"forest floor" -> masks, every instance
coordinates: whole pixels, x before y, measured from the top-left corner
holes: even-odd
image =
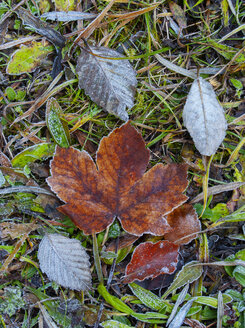
[[[56,0],[22,1],[3,0],[0,4],[0,202],[0,326],[6,328],[57,327],[172,328],[245,327],[245,134],[244,70],[245,66],[245,5],[242,0],[156,1],[105,0],[63,1]],[[191,120],[189,111],[184,118],[183,111],[188,96],[190,110],[197,113],[196,119]],[[82,270],[72,256],[77,251],[83,259]],[[189,93],[193,82],[198,86],[194,96]],[[212,119],[213,111],[221,109],[219,118]],[[73,240],[56,240],[53,233]],[[208,150],[202,151],[198,141],[206,143]],[[171,231],[162,231],[163,220]],[[197,135],[188,132],[194,126]],[[199,122],[204,110],[204,122]],[[98,173],[92,160],[97,163]],[[146,247],[155,247],[154,252]],[[63,12],[61,18],[56,12]],[[44,246],[39,248],[41,240]],[[89,256],[90,266],[85,251]]]

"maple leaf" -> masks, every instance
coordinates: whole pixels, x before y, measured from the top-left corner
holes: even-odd
[[[171,229],[164,216],[186,201],[187,197],[183,193],[187,186],[187,166],[179,164],[164,165],[159,163],[144,174],[149,160],[150,152],[146,148],[142,137],[128,122],[115,130],[101,140],[97,154],[96,162],[97,167],[87,152],[71,148],[61,148],[57,146],[55,155],[51,165],[51,176],[47,180],[51,188],[66,204],[58,208],[61,212],[69,216],[77,226],[87,234],[97,233],[102,231],[118,217],[121,222],[123,229],[129,233],[139,236],[146,232],[157,235],[163,235]]]
[[[174,272],[176,268],[178,261],[178,254],[179,246],[171,242],[163,240],[156,243],[148,242],[142,243],[138,246],[135,249],[130,262],[126,268],[126,275],[123,281],[125,283],[129,283],[135,280],[139,280],[141,281],[147,278],[154,278],[161,274],[170,274]]]

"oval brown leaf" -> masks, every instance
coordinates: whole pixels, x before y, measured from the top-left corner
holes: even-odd
[[[167,241],[160,241],[154,244],[150,242],[141,243],[138,247],[135,248],[132,258],[130,262],[126,268],[126,275],[123,281],[125,283],[129,283],[135,280],[139,280],[141,281],[147,278],[154,278],[161,274],[170,274],[174,272],[176,268],[178,261],[178,251],[179,247],[175,244],[171,242]]]
[[[140,236],[144,233],[149,233],[161,236],[171,229],[164,216],[186,201],[187,197],[183,193],[187,185],[187,165],[167,165],[159,164],[144,174],[149,160],[149,150],[145,148],[145,144],[141,136],[134,127],[127,123],[116,129],[107,137],[102,138],[97,154],[97,167],[86,151],[81,152],[73,148],[65,149],[58,147],[51,165],[52,176],[48,179],[48,183],[52,189],[66,204],[60,207],[60,211],[69,216],[78,227],[83,230],[86,235],[102,231],[113,222],[114,218],[118,217],[124,229],[129,233]]]
[[[197,237],[197,233],[201,231],[201,225],[196,212],[194,208],[189,204],[184,204],[176,209],[167,216],[167,221],[171,227],[172,231],[165,234],[164,238],[179,245],[187,244],[191,241]],[[186,238],[182,238],[186,236]]]

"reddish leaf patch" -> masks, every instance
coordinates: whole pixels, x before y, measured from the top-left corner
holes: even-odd
[[[134,243],[138,238],[137,236],[129,234],[125,234],[119,238],[118,249],[119,250],[120,250],[124,248],[128,247]],[[106,252],[113,251],[111,252],[115,251],[117,241],[115,240],[113,240],[106,248]]]
[[[167,216],[167,221],[173,229],[171,232],[167,232],[164,236],[164,238],[179,245],[187,244],[191,241],[197,237],[197,233],[201,231],[201,225],[196,212],[194,208],[189,204],[184,204],[176,209]],[[189,237],[182,238],[186,236]]]
[[[176,268],[178,260],[178,251],[179,247],[173,243],[168,241],[163,240],[154,244],[150,242],[143,243],[136,247],[133,254],[131,261],[126,268],[126,275],[123,281],[125,283],[129,283],[135,280],[139,280],[141,281],[147,278],[154,278],[161,274],[170,274],[174,272]]]
[[[52,176],[48,179],[48,183],[52,189],[65,204],[58,209],[70,217],[77,226],[87,234],[96,233],[102,231],[113,222],[115,217],[119,218],[124,229],[129,233],[140,236],[144,233],[149,233],[157,235],[163,235],[171,229],[164,216],[187,200],[183,192],[187,186],[187,166],[174,164],[168,165],[158,164],[144,174],[149,160],[149,150],[145,148],[145,144],[141,136],[130,123],[126,123],[101,140],[97,154],[97,167],[87,152],[77,150],[71,147],[66,149],[58,147],[51,165]]]

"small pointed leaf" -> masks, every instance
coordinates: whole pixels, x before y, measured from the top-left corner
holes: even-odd
[[[48,99],[46,106],[46,120],[47,126],[51,134],[55,140],[57,144],[61,147],[65,147],[65,148],[69,147],[69,131],[67,123],[61,118],[62,112],[62,110],[55,98],[50,98],[52,99]]]
[[[196,147],[202,155],[210,156],[210,155],[214,154],[222,142],[225,136],[227,125],[223,109],[216,97],[216,95],[210,83],[200,77],[194,81],[189,92],[185,106],[184,105],[183,116],[184,124],[189,132],[194,141]]]
[[[197,261],[192,261],[188,263],[187,263],[176,276],[173,282],[168,289],[164,294],[162,297],[165,298],[171,293],[175,290],[183,286],[188,283],[191,283],[196,280],[200,277],[203,271],[203,269],[201,265],[193,266],[193,264],[197,264],[199,262]]]
[[[193,302],[194,302],[194,299],[191,299],[183,306],[175,317],[169,326],[169,328],[180,328],[187,314],[191,307]]]
[[[85,90],[85,93],[90,96],[91,99],[105,110],[117,116],[126,122],[128,119],[128,115],[126,111],[126,107],[131,108],[134,104],[134,95],[137,82],[136,77],[136,73],[132,67],[128,60],[115,60],[115,58],[120,58],[122,55],[111,49],[103,47],[91,47],[88,49],[82,49],[77,65],[76,69],[79,79],[79,87]]]
[[[41,270],[46,273],[49,279],[54,281],[64,287],[76,290],[88,290],[91,286],[91,278],[89,258],[85,250],[77,239],[70,239],[58,234],[46,234],[39,245],[38,256]]]
[[[145,305],[150,308],[155,310],[158,311],[162,310],[166,305],[165,301],[150,291],[142,287],[135,283],[130,283],[129,286],[134,295]]]

